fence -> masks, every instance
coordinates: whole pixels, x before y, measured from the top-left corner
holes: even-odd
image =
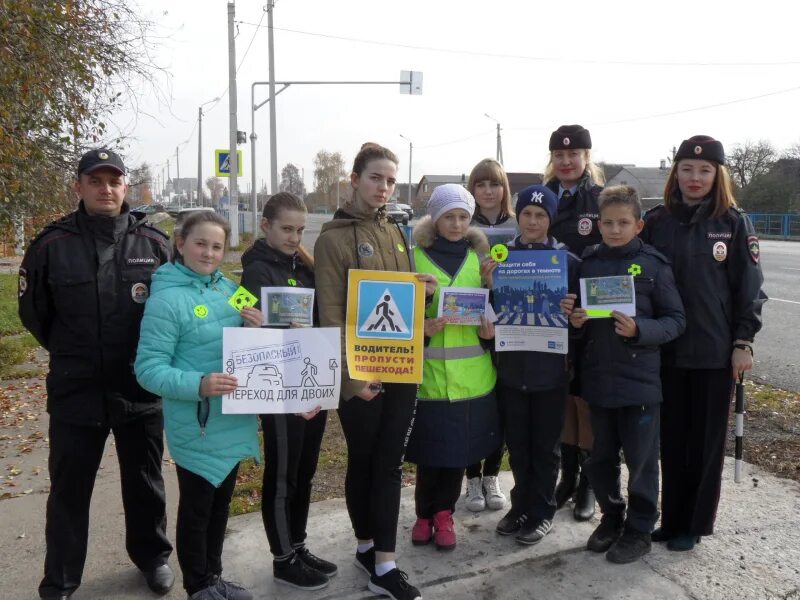
[[[757,213],[749,213],[748,215],[751,220],[758,235],[762,236],[777,237],[785,239],[793,238],[800,239],[800,214],[779,214]]]

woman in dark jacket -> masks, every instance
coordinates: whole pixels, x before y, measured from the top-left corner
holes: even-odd
[[[585,248],[600,243],[602,239],[597,224],[599,218],[598,199],[604,180],[602,170],[591,161],[592,140],[589,131],[579,125],[563,125],[551,134],[549,145],[550,159],[544,173],[544,182],[558,197],[558,210],[548,232],[576,255],[581,257]],[[575,374],[567,400],[561,452],[561,478],[555,493],[556,504],[559,508],[575,493],[574,517],[578,520],[589,520],[595,513],[595,496],[588,479],[582,471],[582,464],[589,457],[593,443],[589,409],[580,392],[579,360],[575,362]],[[578,347],[576,356],[580,355]]]
[[[752,368],[752,343],[761,326],[761,308],[767,298],[762,290],[763,278],[759,261],[759,243],[750,220],[736,206],[722,144],[709,136],[695,136],[681,142],[665,186],[665,203],[647,212],[642,238],[670,259],[678,288],[685,306],[687,322],[685,333],[662,349],[662,379],[663,399],[661,423],[662,499],[661,527],[653,533],[653,541],[667,541],[669,550],[691,550],[703,535],[712,535],[720,493],[727,424],[734,381]]]
[[[265,456],[262,493],[262,516],[273,559],[273,570],[276,581],[303,589],[313,590],[325,587],[329,579],[337,573],[336,565],[313,555],[305,546],[306,528],[312,484],[328,413],[317,408],[304,414],[261,414]],[[264,207],[261,228],[266,237],[257,240],[242,256],[242,285],[260,299],[263,287],[283,287],[314,288],[313,260],[300,244],[306,223],[306,206],[301,199],[289,192],[281,192],[271,197]]]

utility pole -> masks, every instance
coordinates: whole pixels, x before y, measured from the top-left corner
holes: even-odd
[[[239,245],[238,191],[237,182],[238,172],[237,131],[238,133],[237,116],[236,58],[235,53],[235,4],[234,0],[229,0],[227,7],[228,17],[229,72],[229,110],[230,114],[229,125],[229,163],[230,167],[229,180],[229,221],[231,229],[230,240],[230,246],[235,247]]]
[[[489,115],[490,114],[485,113],[486,117],[496,122],[496,160],[503,166],[503,158],[501,136],[501,126],[499,121]]]
[[[278,171],[277,154],[276,121],[275,82],[274,47],[273,32],[273,24],[274,0],[268,0],[268,46],[269,58],[268,62],[269,74],[269,100],[270,136],[270,151],[271,193],[274,194],[278,192]]]
[[[408,138],[400,133],[400,137],[404,139],[409,142],[409,165],[408,188],[408,195],[407,193],[408,201],[408,205],[412,207],[412,192],[411,188],[412,184],[412,168],[413,146],[413,142]]]
[[[206,206],[202,192],[203,187],[202,172],[202,119],[203,115],[202,104],[198,109],[198,153],[197,176],[198,183],[197,190],[198,196],[197,201],[199,206]]]

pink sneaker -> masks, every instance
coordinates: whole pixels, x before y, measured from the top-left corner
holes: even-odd
[[[435,514],[433,519],[434,539],[437,549],[447,551],[454,549],[456,545],[456,537],[452,515],[448,509]]]
[[[432,523],[431,519],[418,518],[413,527],[411,537],[413,545],[419,546],[428,544],[431,540],[433,536]]]

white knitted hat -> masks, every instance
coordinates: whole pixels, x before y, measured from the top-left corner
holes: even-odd
[[[472,195],[462,186],[458,184],[445,184],[436,188],[433,192],[428,202],[427,210],[434,224],[442,215],[451,210],[460,208],[467,211],[472,218],[475,207],[475,201]]]

